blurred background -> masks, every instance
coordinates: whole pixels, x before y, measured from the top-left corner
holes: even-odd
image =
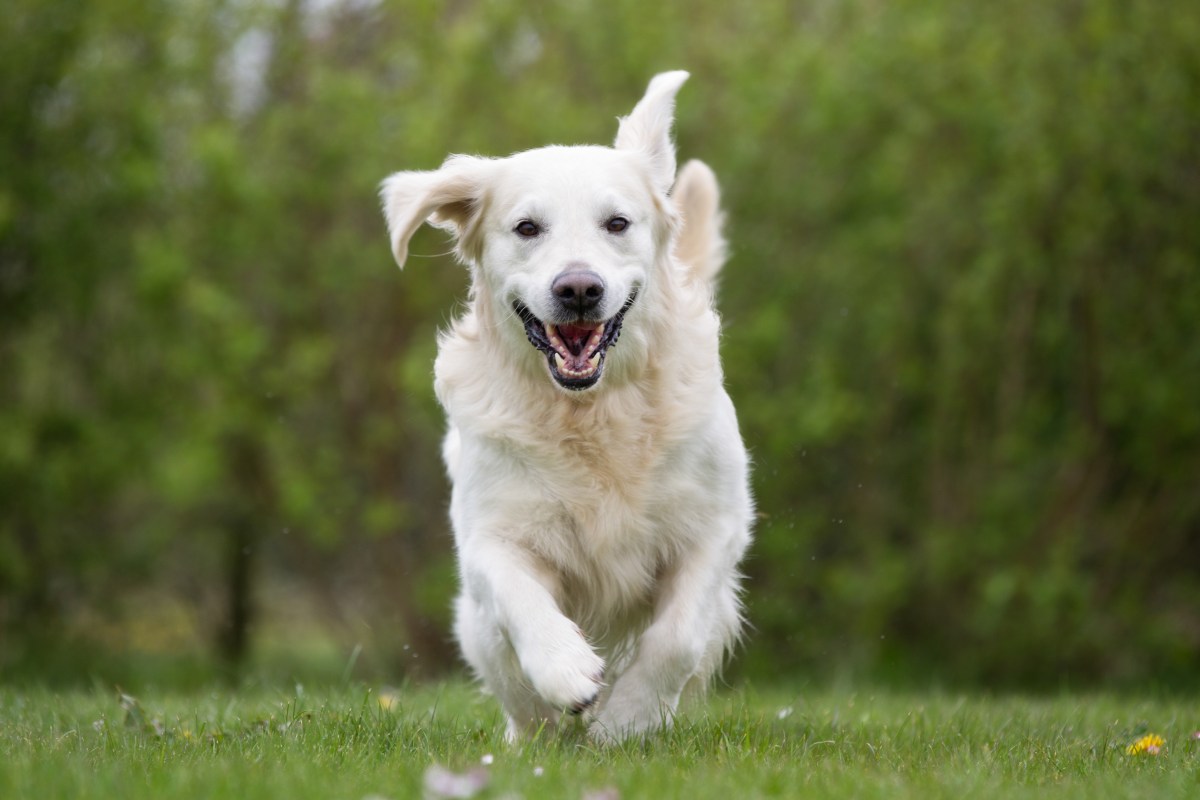
[[[754,460],[760,519],[746,573],[751,636],[727,676],[732,681],[863,679],[1025,687],[1197,683],[1200,651],[1200,4],[1112,0],[691,2],[331,0],[6,0],[0,43],[0,674],[5,681],[201,683],[220,676],[405,682],[461,670],[448,631],[455,578],[439,444],[444,422],[431,390],[435,336],[462,304],[467,281],[442,232],[423,230],[403,275],[392,262],[375,191],[394,169],[435,168],[449,152],[500,155],[549,143],[608,143],[655,71],[690,69],[677,109],[680,157],[705,159],[722,179],[733,251],[721,288],[726,374]]]

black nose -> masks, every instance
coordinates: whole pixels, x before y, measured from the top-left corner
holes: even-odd
[[[586,270],[570,270],[559,274],[552,283],[551,291],[561,308],[568,313],[582,316],[596,308],[603,298],[605,287],[603,279],[594,272]]]

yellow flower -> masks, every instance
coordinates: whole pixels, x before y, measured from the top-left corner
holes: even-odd
[[[379,694],[377,698],[379,706],[384,709],[389,711],[399,707],[400,697],[399,692],[389,689],[384,689]]]
[[[1148,734],[1139,738],[1126,748],[1127,755],[1139,755],[1143,754],[1158,755],[1166,744],[1165,740],[1162,736],[1155,734]]]

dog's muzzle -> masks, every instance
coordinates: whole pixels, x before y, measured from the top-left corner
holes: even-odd
[[[618,312],[608,320],[597,322],[581,320],[571,323],[556,324],[540,321],[522,302],[514,301],[514,310],[523,322],[528,340],[537,349],[545,354],[551,375],[558,384],[569,390],[584,390],[592,387],[600,380],[607,352],[617,341],[625,315],[636,300],[637,292],[635,288]]]

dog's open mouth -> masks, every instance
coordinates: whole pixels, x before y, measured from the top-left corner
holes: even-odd
[[[526,335],[531,344],[546,355],[551,376],[564,388],[575,390],[587,389],[595,385],[601,377],[607,350],[617,342],[624,317],[638,296],[635,289],[620,310],[610,319],[598,322],[581,320],[571,323],[555,324],[541,321],[523,304],[518,301],[514,302],[514,309],[524,324]]]

